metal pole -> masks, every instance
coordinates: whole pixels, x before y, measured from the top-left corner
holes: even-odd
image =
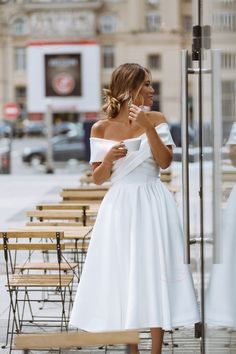
[[[183,208],[183,225],[185,245],[184,246],[184,260],[186,264],[190,264],[190,235],[189,198],[189,161],[188,148],[189,144],[188,133],[188,50],[182,50],[181,53],[181,116],[182,122],[181,126],[182,158],[182,180],[183,188],[182,186]]]
[[[51,174],[49,173],[54,173],[53,160],[53,155],[52,136],[53,136],[52,131],[52,110],[50,105],[48,104],[47,103],[46,114],[46,118],[47,136],[47,143],[46,162],[46,173]]]

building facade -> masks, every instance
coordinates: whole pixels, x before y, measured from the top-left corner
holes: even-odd
[[[67,41],[90,40],[95,41],[100,45],[101,65],[101,88],[108,85],[112,70],[121,63],[128,62],[138,62],[151,70],[155,95],[154,109],[163,111],[170,121],[180,121],[180,52],[182,48],[191,48],[192,13],[194,5],[191,0],[73,0],[64,1],[60,0],[2,0],[0,7],[0,110],[1,114],[0,119],[4,118],[3,107],[6,102],[15,102],[21,106],[24,117],[27,117],[27,106],[26,102],[27,90],[27,63],[26,48],[31,41]],[[236,45],[234,41],[236,28],[236,2],[232,0],[216,0],[219,4],[219,13],[210,14],[209,23],[219,27],[219,39],[221,49],[224,42],[224,32],[232,32],[231,51],[222,52],[222,67],[225,78],[225,88],[226,95],[228,86],[235,85],[236,78],[231,75],[235,75],[236,59]],[[214,43],[215,47],[219,43]],[[224,46],[229,47],[228,43]]]

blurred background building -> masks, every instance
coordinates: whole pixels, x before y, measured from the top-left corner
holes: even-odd
[[[192,14],[194,5],[191,0],[36,0],[2,0],[0,7],[0,120],[5,119],[4,105],[9,102],[16,103],[20,108],[19,121],[26,118],[33,120],[43,120],[45,112],[37,110],[29,110],[27,100],[35,83],[30,78],[31,88],[28,84],[29,66],[27,59],[27,48],[33,44],[40,44],[41,48],[51,43],[52,47],[62,45],[85,45],[97,43],[100,55],[98,78],[101,89],[108,85],[112,70],[121,63],[128,62],[137,62],[151,69],[153,77],[153,85],[156,92],[153,110],[162,110],[170,122],[180,122],[179,102],[180,98],[180,56],[176,54],[183,48],[191,48],[191,32],[194,21]],[[222,51],[222,76],[223,112],[231,121],[234,109],[232,105],[232,91],[235,97],[236,67],[236,44],[234,40],[236,29],[236,2],[232,0],[215,0],[214,12],[209,9],[209,24],[214,25],[214,31],[220,34],[214,37],[213,47],[220,47]],[[53,121],[64,121],[93,120],[99,116],[99,111],[86,109],[80,112],[80,105],[76,107],[72,103],[69,108],[55,107],[53,111]],[[39,69],[35,60],[35,75]],[[91,94],[91,107],[94,100]],[[98,100],[101,106],[102,95]],[[84,69],[82,64],[82,74]]]
[[[2,1],[0,16],[0,110],[1,114],[0,119],[4,118],[3,106],[7,102],[16,102],[21,108],[21,118],[42,119],[43,115],[29,115],[27,109],[27,95],[29,91],[27,76],[27,48],[31,42],[65,42],[92,41],[98,43],[100,50],[100,84],[101,88],[108,85],[112,70],[118,65],[125,62],[137,62],[151,69],[153,77],[153,85],[156,92],[154,105],[153,109],[162,110],[171,121],[176,121],[180,120],[179,105],[180,67],[179,57],[175,55],[181,48],[190,46],[189,37],[192,26],[192,2],[187,0],[70,0],[66,1],[56,0],[13,0],[11,1]],[[70,120],[79,119],[79,115],[69,114],[65,115],[65,112],[54,112],[55,117]],[[88,111],[87,117],[91,118]]]

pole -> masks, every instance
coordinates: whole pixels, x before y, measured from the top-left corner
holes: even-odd
[[[48,103],[46,110],[46,118],[47,136],[47,143],[46,162],[46,171],[44,171],[48,174],[54,173],[53,160],[53,154],[52,135],[53,137],[52,130],[52,110],[50,105]]]

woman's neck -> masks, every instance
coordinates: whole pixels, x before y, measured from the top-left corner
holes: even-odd
[[[120,111],[116,117],[115,120],[117,122],[119,122],[125,125],[128,125],[129,126],[131,121],[130,121],[128,117],[129,115],[129,110],[127,105],[125,105],[121,107]]]

